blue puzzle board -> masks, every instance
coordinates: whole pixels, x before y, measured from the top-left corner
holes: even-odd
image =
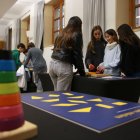
[[[140,118],[140,104],[120,100],[101,97],[82,93],[72,92],[48,92],[44,93],[32,93],[22,94],[22,102],[31,106],[39,109],[45,112],[47,112],[61,118],[86,128],[95,131],[99,133],[103,132],[118,126],[126,124],[132,121]]]

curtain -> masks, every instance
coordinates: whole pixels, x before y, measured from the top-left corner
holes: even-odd
[[[43,12],[44,6],[44,0],[42,0],[37,3],[35,3],[31,12],[31,15],[33,20],[32,20],[34,23],[34,27],[32,37],[33,37],[31,41],[32,41],[34,42],[36,47],[39,48],[41,47],[41,43],[43,35],[44,26],[43,22],[44,24],[44,16],[43,18],[44,14],[43,16],[44,10]]]
[[[15,19],[17,20],[14,20],[13,24],[13,28],[12,31],[13,29],[12,36],[12,49],[16,49],[18,44],[20,43],[20,19]]]
[[[102,27],[103,33],[105,29],[105,0],[84,0],[83,3],[84,7],[83,5],[83,12],[84,10],[83,17],[83,36],[84,42],[83,53],[84,51],[83,55],[85,56],[87,48],[88,42],[90,41],[91,37],[91,33],[93,26],[98,25],[100,25]]]

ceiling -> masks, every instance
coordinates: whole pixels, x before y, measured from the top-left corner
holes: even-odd
[[[18,18],[23,14],[25,13],[23,12],[29,10],[32,5],[37,2],[41,0],[1,0],[0,9],[0,25],[7,25],[10,21]]]
[[[4,15],[7,10],[18,0],[1,0],[0,4],[1,2],[0,7],[0,18]]]

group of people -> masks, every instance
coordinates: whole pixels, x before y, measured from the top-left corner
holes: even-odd
[[[116,76],[133,77],[140,77],[140,38],[136,35],[128,24],[123,24],[118,27],[117,32],[113,29],[107,29],[103,35],[102,28],[98,25],[93,27],[91,34],[91,39],[87,46],[87,50],[85,60],[85,64],[90,73],[92,72],[108,74]],[[55,40],[53,51],[51,57],[52,59],[50,63],[49,70],[49,74],[53,83],[55,91],[62,91],[67,90],[67,91],[71,90],[71,85],[74,73],[73,73],[73,65],[77,71],[75,73],[79,73],[82,76],[86,76],[83,60],[83,54],[82,50],[83,46],[82,23],[81,19],[76,16],[70,18],[67,25],[57,37]],[[42,54],[42,50],[35,47],[34,43],[30,42],[27,48],[28,50],[26,58],[22,65],[27,66],[30,60],[32,61],[33,69],[36,78],[37,91],[39,92],[43,91],[40,79],[39,79],[37,74],[47,72],[47,66]],[[16,60],[19,56],[19,52],[25,52],[25,45],[21,43],[18,46],[18,50],[13,51],[13,58]],[[17,69],[21,65],[18,58],[16,63]]]
[[[93,27],[91,36],[91,40],[88,46],[85,61],[86,67],[87,67],[89,71],[95,71],[99,73],[109,74],[117,76],[134,77],[140,77],[140,62],[138,61],[140,57],[140,40],[138,36],[134,33],[130,26],[126,24],[123,24],[118,27],[117,32],[117,34],[115,30],[111,29],[108,30],[104,32],[105,40],[104,39],[102,30],[100,26],[97,26]],[[118,37],[117,35],[118,32]],[[106,44],[105,42],[106,39]]]
[[[22,43],[18,44],[17,49],[13,50],[12,53],[12,57],[15,62],[17,71],[18,69],[21,65],[24,65],[24,67],[27,67],[31,61],[31,67],[33,68],[34,78],[34,82],[37,88],[37,92],[43,92],[43,90],[41,82],[38,75],[41,73],[43,73],[47,72],[47,67],[45,59],[43,57],[43,53],[41,49],[35,47],[35,44],[32,42],[30,42],[27,47],[27,50],[24,44]],[[21,61],[20,56],[21,53],[24,53],[25,57],[24,57],[23,61]]]
[[[93,27],[91,34],[91,40],[88,45],[86,55],[85,62],[87,69],[91,72],[101,73],[108,74],[116,76],[133,77],[140,77],[140,38],[136,35],[128,24],[123,24],[118,27],[117,32],[113,29],[109,29],[104,33],[99,25]],[[71,84],[73,76],[73,72],[72,68],[74,64],[78,74],[79,73],[82,77],[86,75],[84,67],[82,49],[83,45],[82,30],[82,22],[80,18],[74,15],[69,21],[67,25],[56,39],[54,45],[52,56],[52,61],[51,59],[50,65],[49,74],[53,83],[55,91],[71,90]]]
[[[118,43],[118,39],[117,34],[115,31],[116,30],[110,29],[104,32],[105,39],[104,39],[102,30],[100,26],[98,25],[94,27],[93,27],[91,35],[91,40],[88,45],[87,50],[85,61],[86,66],[89,71],[92,72],[108,74],[116,76],[119,76],[120,74],[120,70],[119,66],[121,53],[120,46]]]

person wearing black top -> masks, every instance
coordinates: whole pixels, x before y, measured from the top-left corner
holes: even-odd
[[[71,17],[67,25],[60,34],[55,40],[52,56],[52,60],[50,63],[49,74],[53,83],[54,87],[54,90],[57,91],[67,90],[67,91],[71,90],[71,84],[73,76],[73,64],[77,70],[77,71],[81,76],[85,76],[85,73],[84,66],[82,58],[83,56],[82,49],[83,45],[82,32],[82,22],[80,18],[76,16],[72,17]]]
[[[121,47],[121,62],[120,66],[121,70],[123,76],[130,77],[140,77],[140,40],[138,36],[134,33],[130,26],[126,24],[123,24],[119,26],[117,30],[119,37],[119,43]]]
[[[97,70],[97,66],[103,61],[104,54],[105,44],[106,46],[106,41],[104,40],[102,30],[100,26],[98,25],[96,26],[94,26],[91,33],[91,40],[88,45],[87,48],[86,56],[85,58],[85,62],[86,66],[90,73],[91,72],[95,72]]]

